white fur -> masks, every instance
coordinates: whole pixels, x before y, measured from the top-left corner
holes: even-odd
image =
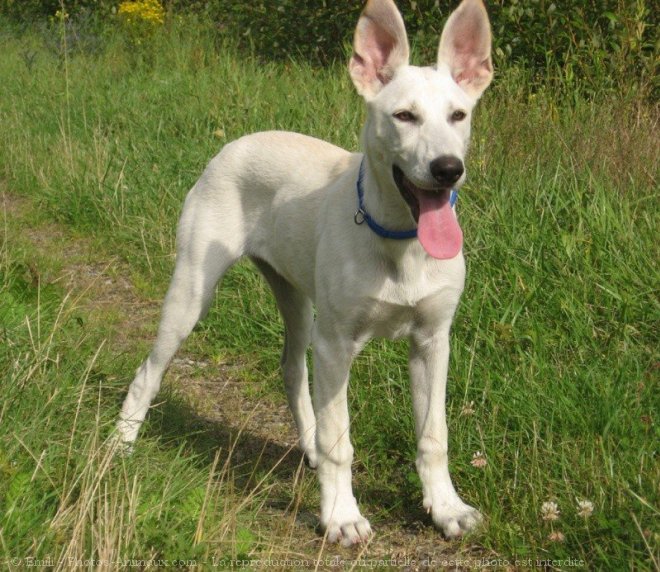
[[[272,287],[287,329],[282,364],[287,395],[300,435],[300,445],[312,466],[317,466],[321,489],[321,522],[330,541],[348,544],[366,540],[372,534],[368,521],[361,515],[352,491],[347,386],[351,361],[371,337],[410,338],[410,371],[418,447],[417,466],[423,486],[423,503],[446,536],[455,537],[472,528],[480,519],[479,512],[460,501],[448,473],[445,392],[449,353],[449,329],[463,288],[465,271],[462,253],[447,261],[430,258],[416,239],[397,241],[378,237],[366,225],[355,225],[357,171],[363,156],[307,136],[283,132],[262,132],[244,137],[228,145],[215,157],[187,196],[178,229],[176,267],[164,304],[156,344],[130,386],[118,424],[119,439],[131,446],[173,355],[208,309],[217,283],[228,268],[242,256],[251,256]],[[369,0],[357,26],[354,53],[349,67],[356,87],[365,98],[368,110],[362,138],[365,163],[364,190],[366,208],[375,220],[394,231],[411,228],[416,222],[391,177],[395,162],[412,182],[424,188],[435,185],[428,164],[441,155],[465,156],[469,138],[471,109],[491,78],[489,24],[481,0],[464,0],[453,14],[441,37],[440,59],[435,69],[408,66],[408,46],[403,22],[392,0]],[[312,340],[314,349],[314,401],[310,396],[304,351]],[[398,121],[393,115],[403,110],[416,114],[416,122]],[[451,114],[460,109],[468,115],[461,121],[451,121]],[[488,36],[462,40],[476,30]],[[465,53],[468,44],[479,53]]]

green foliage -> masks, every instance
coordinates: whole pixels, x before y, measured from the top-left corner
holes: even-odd
[[[521,65],[533,71],[532,81],[542,84],[560,78],[556,85],[578,88],[592,94],[607,85],[613,89],[627,88],[657,90],[656,77],[657,61],[654,55],[658,46],[653,31],[657,26],[657,11],[648,0],[623,1],[619,0],[568,0],[561,2],[549,0],[492,0],[488,5],[493,28],[494,52],[498,71],[513,65]],[[362,2],[328,2],[324,0],[259,0],[247,3],[239,0],[173,0],[167,4],[171,14],[187,15],[196,14],[222,39],[231,38],[234,42],[268,60],[300,59],[323,65],[346,58]],[[431,63],[435,58],[439,35],[446,17],[457,4],[457,0],[402,0],[397,3],[404,16],[409,36],[420,61]],[[61,6],[59,0],[0,0],[0,13],[23,22],[46,16],[53,16]],[[112,14],[118,4],[117,0],[69,0],[63,3],[71,17],[117,24]]]
[[[491,8],[496,59],[499,64],[520,63],[533,70],[541,83],[560,77],[559,85],[572,89],[583,88],[592,93],[605,87],[618,88],[632,84],[636,87],[647,87],[653,80],[655,62],[654,53],[653,18],[657,17],[646,0],[623,2],[619,0],[572,0],[561,2],[546,0],[533,0],[525,2],[517,0],[498,0]]]
[[[111,12],[113,7],[117,5],[119,1],[109,0],[0,0],[0,14],[6,15],[15,20],[28,22],[50,16],[54,16],[58,10],[61,10],[63,3],[66,13],[74,14],[84,11],[96,11],[103,15],[107,15]]]
[[[497,67],[520,63],[534,70],[541,81],[552,67],[576,85],[583,84],[592,89],[607,80],[650,81],[654,66],[651,5],[645,0],[622,2],[618,0],[569,0],[559,3],[548,0],[493,0],[488,6],[493,27],[496,62]],[[247,3],[236,0],[213,0],[191,6],[202,8],[223,34],[229,34],[268,59],[284,59],[300,57],[319,63],[345,59],[362,2],[327,2],[320,0],[263,0]],[[411,40],[422,61],[431,62],[435,59],[438,40],[445,19],[458,2],[451,0],[409,0],[398,2]],[[190,3],[176,0],[173,5],[179,9],[191,8]]]

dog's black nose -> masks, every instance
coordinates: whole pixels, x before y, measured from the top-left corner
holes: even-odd
[[[438,182],[444,186],[448,186],[452,185],[458,181],[464,172],[463,162],[457,157],[449,155],[443,155],[430,162],[430,170],[432,175]]]

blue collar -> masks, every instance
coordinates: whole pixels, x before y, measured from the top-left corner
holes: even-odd
[[[359,225],[365,222],[374,233],[384,238],[399,240],[417,238],[417,228],[404,231],[394,231],[386,229],[378,224],[366,211],[364,204],[364,191],[363,187],[364,167],[364,156],[360,165],[357,182],[358,208],[354,216],[355,223]]]
[[[357,183],[358,208],[354,216],[354,221],[358,226],[366,222],[369,228],[376,234],[384,238],[399,240],[409,239],[417,237],[417,228],[404,231],[395,231],[386,229],[377,223],[366,211],[364,204],[364,191],[363,187],[364,167],[364,156],[360,165]],[[450,196],[450,206],[453,207],[458,199],[458,190],[452,189]]]

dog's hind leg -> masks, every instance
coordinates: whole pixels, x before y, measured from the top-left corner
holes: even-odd
[[[300,446],[310,467],[316,468],[317,458],[315,442],[315,419],[309,390],[308,371],[306,360],[306,351],[310,343],[313,320],[313,313],[311,300],[282,277],[267,262],[254,258],[254,262],[268,282],[274,294],[285,325],[285,340],[281,363],[287,398],[300,436]]]
[[[152,401],[160,389],[162,378],[173,356],[183,341],[187,338],[198,321],[205,316],[212,301],[216,285],[225,272],[240,256],[241,245],[237,244],[239,233],[224,231],[220,237],[218,232],[208,230],[223,225],[211,225],[210,213],[202,214],[191,204],[184,211],[179,229],[176,267],[164,303],[156,341],[150,354],[138,370],[123,404],[118,425],[119,440],[129,445],[135,440]]]

